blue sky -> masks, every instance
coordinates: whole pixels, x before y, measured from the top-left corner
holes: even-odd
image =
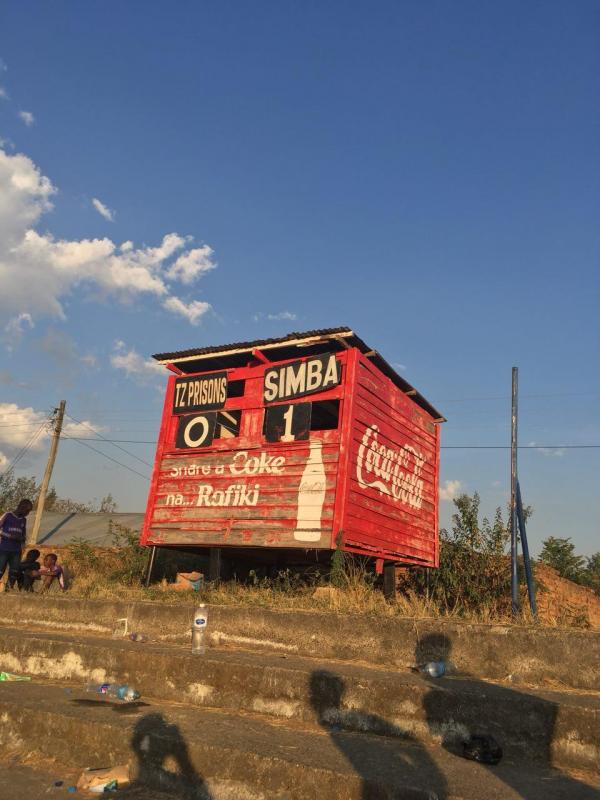
[[[9,463],[46,410],[66,397],[70,413],[110,438],[152,440],[157,432],[161,378],[146,362],[152,352],[284,334],[290,330],[349,324],[447,415],[443,445],[506,445],[509,440],[510,367],[520,366],[522,445],[600,444],[598,354],[600,143],[598,95],[600,10],[596,2],[429,2],[127,3],[21,2],[0,8],[0,141],[1,297],[0,399],[8,422],[19,418],[20,429],[0,428],[0,450]],[[519,454],[523,497],[536,508],[530,531],[534,553],[547,535],[570,536],[583,554],[598,550],[600,449],[529,450]],[[58,492],[84,500],[112,492],[123,510],[140,510],[145,505],[145,480],[73,442],[62,443],[54,477]],[[486,514],[507,500],[509,469],[507,450],[445,450],[441,453],[443,494],[479,490]],[[18,469],[41,475],[47,444],[42,435]],[[146,475],[150,468],[106,444],[100,449]],[[122,445],[151,463],[152,445]],[[448,523],[453,503],[444,499],[441,522]]]

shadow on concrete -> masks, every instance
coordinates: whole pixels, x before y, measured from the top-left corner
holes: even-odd
[[[72,704],[82,707],[95,708],[101,707],[104,708],[108,707],[114,712],[120,715],[126,716],[130,714],[139,713],[142,708],[148,707],[151,705],[143,701],[135,701],[127,703],[119,702],[110,702],[101,698],[97,699],[85,698],[77,698],[72,700]]]
[[[410,736],[403,737],[401,747],[398,739],[391,741],[375,734],[356,733],[342,730],[342,726],[348,713],[343,707],[343,697],[346,689],[344,680],[340,676],[325,670],[314,670],[310,677],[310,699],[319,723],[362,780],[361,795],[362,800],[392,800],[396,797],[418,800],[441,800],[446,797],[447,791],[445,778],[422,744]],[[367,712],[352,710],[353,718],[359,716],[367,730],[385,733],[391,726],[385,719]],[[427,776],[427,789],[415,788],[423,784],[423,775]]]
[[[532,786],[528,766],[552,767],[552,748],[559,705],[546,698],[483,681],[462,672],[455,677],[432,678],[426,675],[422,676],[431,687],[422,702],[429,731],[447,751],[462,758],[463,744],[472,734],[492,735],[503,749],[504,756],[500,769],[491,765],[482,765],[523,798],[529,798]],[[553,768],[552,778],[548,780],[548,789],[552,797],[568,798],[572,800],[600,798],[600,791]],[[418,643],[415,653],[415,664],[420,665],[439,659],[451,665],[452,643],[445,634],[436,633],[424,636]],[[515,713],[524,721],[522,728],[515,724]],[[460,694],[451,690],[457,688],[458,680],[462,690]],[[469,702],[469,694],[474,695],[478,702]]]
[[[204,780],[196,771],[191,761],[186,742],[177,725],[170,723],[159,713],[149,713],[142,717],[135,726],[132,737],[131,744],[136,760],[134,771],[136,778],[128,789],[118,795],[125,797],[129,795],[137,797],[140,791],[147,793],[139,796],[152,796],[148,793],[153,789],[159,790],[183,800],[211,800],[211,795]]]

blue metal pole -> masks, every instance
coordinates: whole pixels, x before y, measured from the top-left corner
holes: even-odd
[[[537,608],[535,592],[535,585],[532,573],[524,515],[520,487],[520,485],[517,480],[517,512],[522,546],[524,565],[530,606],[533,617],[537,620]]]
[[[517,438],[518,416],[518,367],[512,367],[512,397],[511,420],[511,587],[512,613],[514,617],[519,612],[519,592],[517,566]]]

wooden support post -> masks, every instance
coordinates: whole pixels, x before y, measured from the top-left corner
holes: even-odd
[[[28,545],[33,545],[37,543],[45,501],[57,453],[58,445],[64,417],[66,401],[62,400],[55,411],[53,419],[53,434],[48,459],[39,494],[34,522],[32,529],[27,539]]]
[[[209,582],[219,583],[221,576],[221,548],[211,547],[209,550]]]
[[[524,566],[526,578],[530,607],[533,618],[537,620],[537,609],[535,584],[531,567],[531,562],[529,552],[524,512],[523,507],[519,482],[517,480],[517,511],[523,556]]]
[[[149,556],[145,584],[146,587],[148,587],[150,583],[153,570],[155,562],[156,552],[157,549],[156,546],[152,546]]]
[[[385,599],[393,601],[396,597],[396,568],[394,562],[385,563],[383,570],[383,591]]]

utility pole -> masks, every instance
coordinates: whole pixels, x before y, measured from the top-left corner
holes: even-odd
[[[517,468],[518,397],[518,367],[512,367],[512,399],[511,422],[511,516],[510,524],[511,530],[511,585],[512,613],[514,617],[519,611],[519,591],[517,567],[517,527],[518,523],[517,510],[517,493],[518,489]]]
[[[50,447],[47,464],[41,485],[38,499],[33,527],[28,538],[28,544],[33,545],[37,542],[42,515],[49,485],[56,457],[65,411],[66,401],[62,400],[57,408],[54,412],[52,421],[53,425],[53,435]]]

